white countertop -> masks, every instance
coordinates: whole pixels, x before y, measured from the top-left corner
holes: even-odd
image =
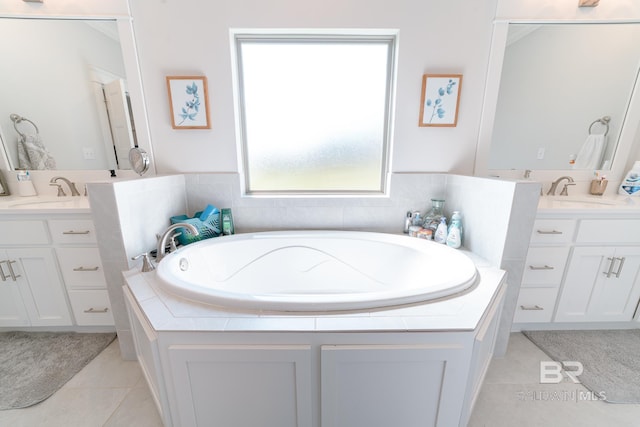
[[[582,214],[586,213],[605,214],[640,214],[640,197],[633,197],[618,195],[604,196],[582,195],[572,195],[570,196],[541,196],[538,205],[538,213],[552,214],[555,213],[568,214],[575,213]]]
[[[30,196],[26,197],[14,196],[8,196],[4,197],[0,197],[0,214],[49,213],[90,213],[90,207],[88,197],[82,196],[68,196],[64,197],[48,196]]]
[[[207,331],[224,332],[257,331],[317,332],[358,331],[366,332],[379,331],[453,331],[474,330],[480,321],[487,308],[496,296],[505,276],[505,271],[489,266],[485,261],[474,255],[467,252],[476,264],[482,281],[471,291],[446,299],[423,304],[388,308],[374,311],[363,311],[351,313],[267,314],[225,310],[215,306],[190,301],[161,290],[156,281],[155,272],[141,273],[138,268],[123,272],[129,288],[155,331]]]

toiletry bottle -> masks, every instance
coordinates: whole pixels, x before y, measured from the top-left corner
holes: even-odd
[[[640,196],[640,161],[636,161],[633,166],[631,170],[627,173],[621,184],[619,188],[619,194],[623,195],[632,196]]]
[[[412,213],[411,211],[407,211],[405,219],[403,231],[405,234],[409,233],[409,228],[412,224]]]
[[[459,248],[462,243],[462,229],[461,216],[459,211],[454,211],[452,215],[451,222],[449,226],[446,241],[447,245],[453,248]]]
[[[422,218],[419,211],[415,211],[412,215],[411,225],[416,226],[422,226],[423,219]]]
[[[222,235],[231,235],[235,233],[234,224],[231,209],[227,208],[221,210],[222,224]]]
[[[446,217],[443,216],[440,221],[440,223],[437,228],[434,237],[434,241],[438,243],[445,243],[447,236],[447,228]]]
[[[18,187],[18,192],[20,196],[36,196],[37,194],[31,179],[29,171],[19,171],[17,175]]]
[[[431,229],[434,235],[441,220],[444,215],[443,210],[445,201],[441,199],[431,199],[432,206],[430,210],[425,214],[423,227]]]

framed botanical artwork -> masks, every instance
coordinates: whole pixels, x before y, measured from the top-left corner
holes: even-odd
[[[462,80],[463,76],[460,74],[423,74],[419,126],[422,127],[455,127],[457,124],[458,111]]]
[[[169,97],[169,101],[171,113],[171,124],[174,129],[210,129],[207,80],[206,76],[167,76],[166,80]]]

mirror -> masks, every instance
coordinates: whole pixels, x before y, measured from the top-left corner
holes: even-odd
[[[108,170],[113,169],[130,169],[127,152],[136,145],[136,135],[118,26],[116,19],[105,20],[44,19],[0,18],[1,55],[6,58],[0,90],[0,134],[10,169]]]
[[[520,24],[509,23],[494,122],[487,162],[489,170],[520,170],[609,169],[613,163],[634,88],[638,79],[640,59],[640,23],[588,23],[572,24],[550,23]]]

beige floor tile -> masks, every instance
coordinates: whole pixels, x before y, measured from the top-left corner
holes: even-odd
[[[130,390],[120,405],[105,425],[105,427],[127,427],[131,426],[140,427],[162,427],[162,422],[149,389],[143,380],[139,385]]]

